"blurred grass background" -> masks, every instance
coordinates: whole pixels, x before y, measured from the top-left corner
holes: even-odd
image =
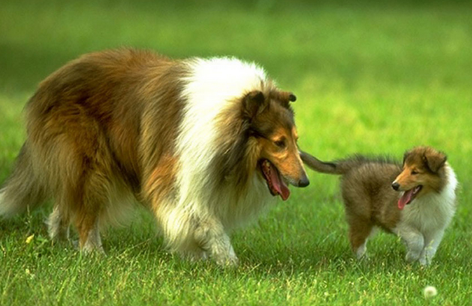
[[[404,248],[395,236],[379,235],[370,244],[372,260],[360,263],[353,261],[348,244],[342,206],[338,194],[338,178],[310,172],[311,184],[307,189],[294,189],[290,200],[280,204],[254,226],[234,234],[234,245],[243,265],[237,271],[222,271],[211,265],[186,263],[165,253],[155,237],[152,217],[141,213],[130,228],[110,230],[103,239],[109,256],[105,258],[84,258],[71,249],[50,245],[43,222],[47,209],[0,223],[0,305],[48,304],[101,305],[191,304],[272,305],[424,305],[421,289],[430,284],[438,286],[439,297],[427,302],[432,305],[466,305],[471,293],[469,256],[472,238],[469,223],[472,198],[469,190],[472,148],[472,6],[468,1],[325,1],[208,1],[123,1],[3,0],[0,6],[0,182],[4,181],[25,138],[22,108],[41,80],[68,61],[86,52],[119,47],[148,48],[175,58],[195,56],[233,56],[260,63],[282,88],[294,92],[299,99],[294,104],[302,148],[325,160],[339,158],[352,153],[388,154],[400,159],[404,151],[415,145],[431,145],[446,152],[460,182],[458,214],[446,235],[432,267],[426,270],[403,262]],[[32,233],[35,237],[29,245],[24,242]]]

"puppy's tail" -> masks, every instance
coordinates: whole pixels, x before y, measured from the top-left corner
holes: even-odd
[[[46,201],[46,193],[40,181],[35,174],[31,157],[26,142],[22,148],[17,158],[13,172],[4,185],[0,190],[0,216],[9,217],[13,215],[24,211],[29,207],[31,208]]]
[[[347,159],[328,162],[325,162],[320,160],[306,152],[300,150],[300,156],[302,160],[307,166],[313,170],[321,173],[334,174],[342,175],[348,172],[352,169],[358,167],[363,164],[370,162],[369,158],[359,155],[355,155]]]

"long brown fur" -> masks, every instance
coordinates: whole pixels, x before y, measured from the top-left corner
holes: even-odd
[[[264,180],[260,164],[263,159],[269,160],[285,180],[295,186],[306,186],[308,182],[296,145],[297,136],[290,102],[296,101],[293,94],[278,90],[270,80],[259,80],[249,88],[243,88],[234,101],[220,100],[223,111],[216,117],[214,126],[206,123],[198,127],[197,118],[188,126],[181,126],[188,105],[200,99],[184,95],[184,91],[191,92],[186,86],[194,84],[192,68],[202,64],[208,67],[220,61],[206,62],[200,59],[174,60],[151,52],[125,49],[87,54],[65,65],[44,80],[26,106],[27,139],[16,161],[15,169],[0,193],[0,215],[9,216],[53,198],[55,207],[48,220],[51,239],[67,239],[69,224],[73,224],[78,232],[80,249],[86,251],[103,251],[99,231],[108,223],[120,224],[129,214],[134,202],[139,202],[152,210],[171,250],[195,258],[212,257],[221,264],[236,264],[237,260],[228,237],[229,230],[256,215],[272,198]],[[214,128],[214,142],[208,151],[215,155],[206,166],[206,160],[197,160],[198,152],[192,151],[192,144],[199,141],[199,135],[191,134],[194,123],[203,133],[207,127]],[[258,68],[230,59],[224,59],[223,64],[234,65],[242,71],[243,77],[254,78]],[[213,99],[211,78],[201,82],[211,90],[201,99]],[[192,168],[194,162],[202,163],[201,168]],[[210,72],[227,73],[216,67]],[[193,135],[189,141],[184,138]]]
[[[108,222],[120,222],[120,215],[127,215],[127,210],[120,212],[120,208],[107,205],[109,199],[126,200],[115,195],[131,193],[138,199],[149,199],[150,195],[161,196],[169,191],[174,171],[166,159],[173,154],[163,146],[174,138],[176,127],[172,125],[172,118],[176,119],[182,107],[175,98],[180,85],[176,77],[185,70],[167,59],[150,53],[127,50],[92,54],[71,62],[51,75],[40,84],[39,88],[26,107],[27,128],[28,138],[17,160],[17,168],[7,183],[3,199],[4,203],[16,206],[5,210],[11,214],[50,197],[55,199],[55,208],[61,215],[64,223],[73,222],[78,230],[82,249],[88,234],[92,229]],[[159,100],[174,100],[172,108],[160,108]],[[155,124],[155,119],[162,116],[171,119]]]

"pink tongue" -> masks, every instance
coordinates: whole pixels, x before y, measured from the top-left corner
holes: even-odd
[[[271,181],[275,190],[279,193],[281,197],[284,201],[288,199],[290,195],[290,191],[285,183],[282,181],[278,172],[276,169],[272,169],[274,170],[270,172],[271,180]]]
[[[413,190],[415,189],[410,189],[412,190],[405,191],[401,198],[398,201],[398,207],[400,210],[404,209],[405,205],[407,205],[411,200],[412,195],[414,191]]]

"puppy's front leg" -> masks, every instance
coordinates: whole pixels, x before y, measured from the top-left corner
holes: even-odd
[[[419,260],[421,265],[427,266],[427,265],[431,264],[433,258],[435,254],[442,239],[444,232],[444,230],[439,230],[435,232],[426,236],[425,241],[425,245]]]
[[[401,236],[405,243],[407,248],[406,261],[409,262],[413,262],[418,260],[424,247],[424,239],[423,234],[414,228],[405,226],[397,233]]]

